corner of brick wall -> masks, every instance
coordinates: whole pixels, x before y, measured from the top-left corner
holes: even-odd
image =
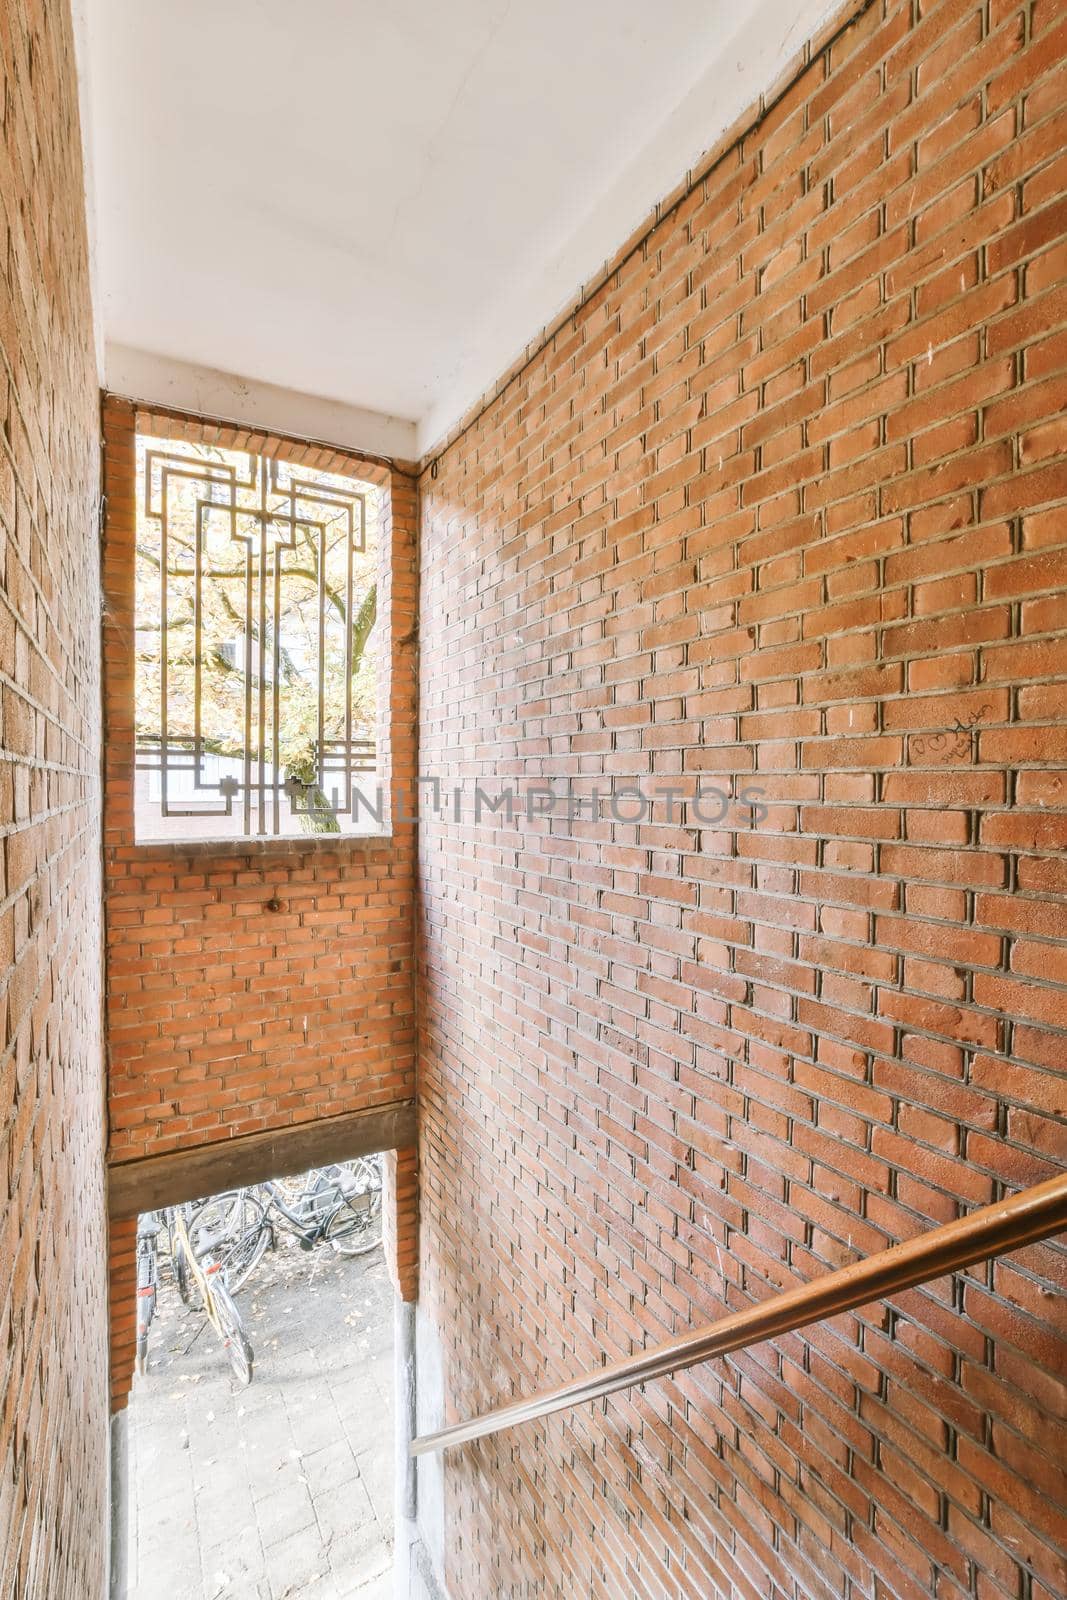
[[[397,1294],[403,1301],[414,1301],[418,1295],[418,1175],[417,1150],[414,1146],[384,1153],[383,1242],[386,1261]]]
[[[126,1406],[133,1380],[136,1354],[136,1249],[137,1223],[135,1219],[111,1220],[109,1230],[110,1377],[111,1412],[117,1412]]]

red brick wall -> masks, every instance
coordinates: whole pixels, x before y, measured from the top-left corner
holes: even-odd
[[[401,1300],[412,1301],[417,1298],[418,1276],[418,1187],[417,1152],[411,1147],[384,1153],[383,1246],[386,1260],[395,1289]]]
[[[3,1400],[0,1409],[0,1594],[86,1600],[103,1592],[106,1544],[107,1396],[100,960],[98,409],[82,187],[78,106],[69,10],[6,0],[0,7],[0,536],[0,829],[3,841],[0,905],[0,992],[4,1017],[0,1096],[4,1201],[0,1248],[0,1342]]]
[[[419,837],[425,975],[420,1000],[422,1297],[440,1333],[451,1416],[557,1381],[898,1240],[1055,1171],[1065,1145],[1064,682],[1067,671],[1067,482],[1066,13],[1061,2],[878,0],[804,56],[763,116],[754,116],[463,430],[423,480],[421,768],[446,780],[615,782],[764,789],[767,817],[633,822],[427,820]],[[1030,1598],[1064,1594],[1062,1256],[1047,1245],[816,1329],[446,1457],[446,1566],[455,1595]]]
[[[113,1219],[109,1223],[108,1283],[110,1308],[110,1406],[114,1413],[125,1407],[133,1381],[135,1368],[137,1308],[136,1303],[137,1264],[136,1257],[137,1219]]]
[[[110,396],[105,405],[107,516],[105,552],[105,863],[110,1136],[109,1159],[113,1163],[397,1100],[414,1094],[412,962],[413,829],[399,824],[391,837],[246,846],[135,844],[133,825],[133,689],[134,407]],[[381,743],[395,783],[410,784],[414,768],[414,647],[416,487],[410,475],[331,450],[154,414],[141,417],[142,432],[203,437],[239,448],[272,449],[325,470],[356,471],[388,489],[392,508],[384,523],[379,613],[390,625],[395,648],[385,664]]]

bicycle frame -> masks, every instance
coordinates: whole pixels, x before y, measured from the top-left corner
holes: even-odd
[[[221,1263],[214,1259],[209,1248],[201,1260],[193,1250],[184,1208],[176,1207],[174,1214],[174,1231],[188,1270],[199,1291],[206,1316],[222,1342],[233,1367],[240,1380],[247,1383],[251,1378],[251,1347],[244,1335],[239,1314],[226,1286],[221,1270]],[[248,1371],[242,1376],[233,1349],[235,1338],[243,1346]],[[227,1326],[226,1315],[232,1320],[232,1326]]]
[[[259,1186],[265,1197],[264,1208],[266,1219],[270,1221],[272,1212],[277,1212],[279,1224],[297,1236],[305,1248],[310,1248],[325,1236],[329,1223],[335,1212],[345,1204],[357,1209],[338,1189],[319,1191],[312,1187],[314,1174],[309,1174],[303,1190],[292,1207],[287,1203],[279,1187],[272,1179]]]
[[[195,1255],[189,1234],[187,1223],[183,1210],[179,1206],[174,1213],[174,1226],[187,1268],[199,1291],[207,1317],[219,1335],[223,1334],[214,1297],[214,1284],[212,1280],[219,1269],[218,1263],[211,1261],[209,1267],[205,1268]]]
[[[310,1248],[319,1238],[322,1232],[321,1222],[308,1226],[310,1219],[290,1207],[277,1184],[271,1179],[259,1186],[264,1197],[264,1215],[269,1224],[276,1212],[279,1225],[295,1235],[306,1248]],[[298,1198],[297,1205],[304,1201],[307,1196],[306,1189]]]

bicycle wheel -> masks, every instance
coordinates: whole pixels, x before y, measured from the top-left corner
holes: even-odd
[[[274,1243],[274,1231],[261,1203],[249,1194],[243,1202],[241,1217],[242,1230],[231,1245],[222,1247],[217,1254],[230,1292],[235,1293],[244,1286],[268,1247]]]
[[[231,1293],[236,1293],[243,1287],[271,1241],[272,1231],[263,1203],[252,1190],[242,1189],[221,1194],[206,1201],[198,1208],[190,1225],[190,1240],[198,1258],[209,1250],[213,1260],[218,1262]]]
[[[239,1313],[227,1287],[219,1275],[212,1279],[211,1292],[224,1344],[231,1367],[239,1383],[246,1386],[252,1382],[254,1367],[254,1355],[253,1348],[243,1329]]]
[[[382,1241],[382,1204],[381,1169],[375,1157],[346,1164],[331,1183],[337,1203],[325,1225],[323,1235],[335,1251],[346,1256],[357,1256],[369,1253]]]

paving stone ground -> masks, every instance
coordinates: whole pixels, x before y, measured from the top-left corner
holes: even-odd
[[[129,1412],[129,1600],[390,1600],[392,1593],[392,1293],[380,1248],[367,1258],[344,1259],[322,1245],[308,1254],[285,1239],[268,1255],[237,1299],[255,1351],[255,1379],[246,1389],[235,1382],[216,1335],[201,1317],[185,1310],[164,1269],[146,1374],[135,1381]]]

